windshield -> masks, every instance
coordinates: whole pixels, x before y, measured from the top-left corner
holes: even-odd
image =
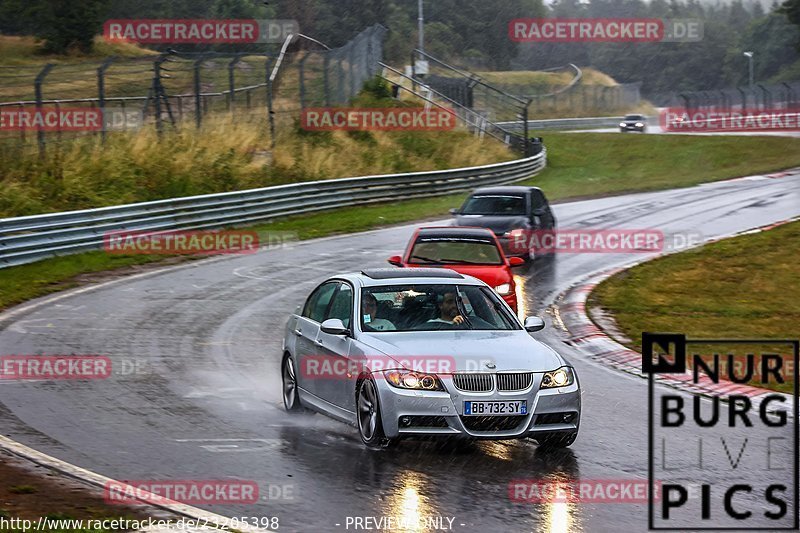
[[[417,240],[412,249],[409,262],[423,264],[465,264],[488,265],[499,265],[503,264],[498,248],[494,241],[478,238],[472,239],[464,237],[449,238],[445,237],[425,237]]]
[[[627,115],[624,120],[643,120],[644,117],[641,115]]]
[[[492,195],[475,195],[469,198],[461,211],[462,214],[475,215],[524,216],[526,213],[525,200],[524,196],[516,195],[505,195],[496,194]]]
[[[458,330],[517,330],[522,328],[511,314],[490,289],[481,286],[459,285],[424,284],[371,287],[362,289],[361,308],[361,328],[364,332]]]

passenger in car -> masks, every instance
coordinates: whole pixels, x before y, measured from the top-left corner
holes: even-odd
[[[377,303],[377,299],[373,294],[365,292],[362,297],[362,303],[363,322],[370,330],[379,331],[393,331],[397,329],[395,325],[391,321],[381,318],[377,318],[376,315],[378,306]]]

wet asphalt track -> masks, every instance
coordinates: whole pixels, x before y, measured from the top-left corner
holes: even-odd
[[[214,505],[207,509],[231,516],[279,516],[282,531],[345,530],[347,516],[441,516],[454,518],[453,531],[646,531],[646,506],[634,504],[562,504],[536,505],[509,501],[508,481],[564,476],[598,479],[646,478],[646,381],[595,365],[565,343],[563,333],[551,326],[536,336],[562,352],[575,364],[584,390],[582,427],[577,442],[567,451],[543,453],[532,442],[484,442],[456,448],[408,440],[392,451],[365,451],[354,429],[319,415],[288,416],[281,408],[279,380],[280,344],[286,317],[319,281],[334,273],[384,265],[384,258],[402,250],[414,227],[406,226],[304,243],[291,248],[196,263],[87,290],[14,315],[0,323],[1,354],[103,354],[111,357],[117,373],[109,379],[85,382],[0,382],[0,433],[46,453],[116,479],[240,479],[257,481],[265,496],[273,486],[289,487],[291,497],[244,506]],[[561,228],[657,228],[669,233],[690,230],[709,236],[724,235],[800,215],[800,174],[779,179],[757,178],[716,183],[685,189],[555,205]],[[572,254],[521,269],[526,307],[540,313],[557,293],[585,275],[633,260],[632,255]]]

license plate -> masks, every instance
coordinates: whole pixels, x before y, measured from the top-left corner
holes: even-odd
[[[515,401],[464,401],[464,415],[469,416],[483,416],[506,415],[527,415],[527,400],[517,400]]]

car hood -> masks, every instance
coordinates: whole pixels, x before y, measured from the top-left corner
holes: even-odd
[[[427,363],[430,359],[434,361],[433,365],[448,364],[457,371],[493,372],[498,371],[525,371],[542,372],[554,370],[565,364],[564,359],[549,347],[532,338],[529,333],[523,330],[503,331],[440,331],[427,331],[362,333],[359,340],[366,345],[366,355],[388,355],[397,362]],[[494,364],[495,368],[486,367],[486,362]]]
[[[528,219],[524,216],[508,216],[486,215],[457,215],[455,218],[455,226],[467,226],[484,227],[492,230],[496,235],[500,235],[515,228],[523,228],[528,226]]]

